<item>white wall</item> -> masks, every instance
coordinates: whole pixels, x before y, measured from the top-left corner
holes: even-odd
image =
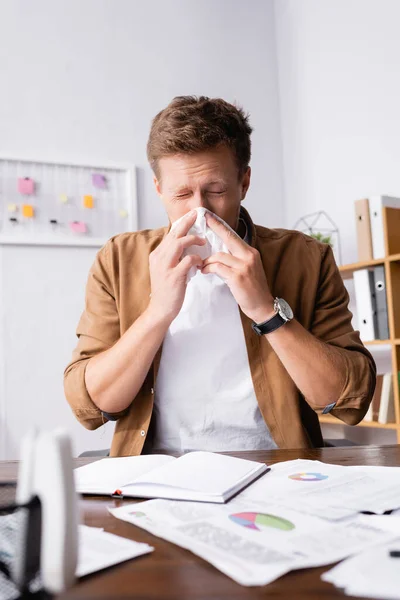
[[[7,246],[0,253],[3,320],[2,324],[3,356],[3,427],[0,431],[4,456],[9,459],[18,456],[21,435],[31,427],[36,426],[44,429],[59,426],[67,428],[73,435],[76,454],[88,449],[109,447],[113,427],[110,423],[94,432],[88,432],[76,421],[63,397],[63,370],[70,359],[71,351],[75,343],[75,329],[82,307],[86,275],[92,262],[95,251],[90,248],[31,247]]]
[[[282,227],[284,218],[273,8],[272,0],[202,0],[149,0],[145,2],[128,0],[2,0],[0,11],[0,155],[58,160],[132,162],[138,166],[140,228],[157,227],[166,222],[160,203],[152,189],[151,174],[146,164],[145,149],[151,118],[177,94],[203,94],[240,102],[250,113],[253,126],[253,182],[246,204],[257,222]],[[4,305],[0,333],[0,439],[0,458],[16,458],[19,439],[30,425],[54,426],[65,424],[73,435],[77,453],[86,448],[108,446],[111,432],[87,432],[73,420],[63,399],[62,372],[74,344],[74,329],[82,306],[84,281],[94,252],[87,249],[75,250],[14,247],[0,250],[0,278],[3,271],[0,287]]]
[[[353,201],[374,194],[387,193],[400,196],[400,121],[399,117],[400,95],[400,39],[398,25],[400,21],[400,2],[395,0],[275,0],[277,47],[284,169],[284,194],[286,210],[286,226],[291,227],[299,216],[318,210],[326,210],[339,225],[345,263],[357,261]]]

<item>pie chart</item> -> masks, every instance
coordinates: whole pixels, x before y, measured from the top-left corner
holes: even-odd
[[[295,525],[289,521],[283,518],[274,515],[254,512],[242,512],[230,515],[229,516],[230,520],[239,525],[254,530],[261,531],[265,528],[269,528],[278,529],[284,531],[289,531],[294,529]]]
[[[316,472],[300,472],[302,473],[298,473],[290,475],[289,478],[290,479],[298,481],[321,481],[327,479],[328,479],[328,475],[324,475],[320,473]]]

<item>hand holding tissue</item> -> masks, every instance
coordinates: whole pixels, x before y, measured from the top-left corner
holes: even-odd
[[[198,208],[174,222],[168,234],[154,252],[150,255],[151,303],[153,307],[159,306],[163,314],[173,320],[180,312],[185,296],[186,284],[196,275],[217,275],[222,282],[227,285],[240,308],[250,318],[259,323],[274,315],[273,298],[268,285],[259,253],[240,238],[227,224],[205,208]],[[209,278],[215,282],[215,277]]]
[[[204,239],[205,243],[202,247],[190,246],[186,247],[182,254],[182,259],[186,256],[198,255],[204,261],[213,255],[219,253],[229,253],[228,247],[213,229],[208,226],[206,215],[213,215],[214,214],[204,208],[199,208],[195,210],[196,216],[196,220],[188,232],[188,236],[194,235]],[[225,226],[230,233],[237,237],[236,233],[223,221],[214,215],[215,220]],[[187,277],[187,283],[197,272],[198,268],[195,266],[189,270]],[[173,223],[171,227],[171,232],[175,231],[186,215]]]
[[[225,223],[208,211],[205,215],[206,225],[206,230],[211,231],[219,242],[225,249],[221,250],[217,249],[203,262],[202,274],[214,273],[225,281],[242,311],[256,323],[261,323],[274,315],[274,300],[269,288],[259,252],[244,241]]]
[[[205,239],[195,235],[188,235],[189,231],[196,219],[196,212],[192,211],[174,224],[174,228],[167,234],[159,245],[150,255],[149,260],[151,291],[149,308],[156,321],[171,321],[178,315],[184,301],[187,276],[192,267],[197,268],[202,266],[203,260],[197,253],[193,253],[189,256],[182,258],[183,251],[190,246],[199,248],[207,243]]]

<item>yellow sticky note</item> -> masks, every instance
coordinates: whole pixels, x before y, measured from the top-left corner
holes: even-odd
[[[65,194],[61,194],[60,197],[60,202],[64,204],[68,203],[68,196]]]
[[[25,218],[33,218],[34,216],[34,207],[31,205],[22,205],[22,213]]]
[[[84,195],[83,200],[83,204],[85,208],[90,208],[91,210],[94,206],[94,201],[93,196],[89,195]]]
[[[126,218],[128,215],[128,211],[124,209],[120,209],[119,212],[119,216],[123,218]]]
[[[18,208],[16,204],[8,204],[7,209],[9,213],[16,213]]]

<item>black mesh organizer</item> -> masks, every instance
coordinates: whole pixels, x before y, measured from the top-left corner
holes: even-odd
[[[15,503],[16,483],[0,483],[0,600],[13,600],[29,598],[42,599],[52,598],[42,590],[40,575],[41,503],[36,497],[26,504],[20,505]],[[17,571],[19,575],[19,585],[15,581]]]

